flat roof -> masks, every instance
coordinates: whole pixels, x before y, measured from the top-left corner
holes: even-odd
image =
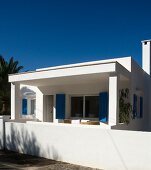
[[[127,58],[131,58],[131,56],[125,56],[127,57],[123,57],[108,59],[106,59],[94,61],[84,62],[72,64],[68,64],[64,65],[54,66],[43,68],[36,69],[36,71],[51,70],[56,69],[67,68],[74,67],[83,66],[96,64],[100,64],[114,62],[120,60],[126,59]]]
[[[54,67],[47,69],[28,72],[19,73],[15,74],[9,75],[9,82],[21,82],[30,81],[41,80],[58,78],[62,77],[68,77],[84,75],[96,74],[109,73],[113,73],[118,72],[121,74],[120,72],[122,72],[127,76],[129,73],[129,71],[119,63],[116,60],[111,62],[111,60],[107,62],[95,62],[83,63],[79,64],[62,66],[58,67]]]
[[[20,74],[24,74],[38,72],[51,70],[55,70],[67,68],[78,67],[85,66],[94,65],[103,64],[110,63],[119,62],[121,64],[119,61],[127,59],[131,59],[132,57],[130,56],[126,56],[128,57],[122,57],[110,59],[100,60],[87,62],[83,62],[74,64],[69,64],[57,66],[48,67],[44,68],[37,69],[32,71],[20,72],[18,73],[8,74],[8,76],[18,75]],[[128,67],[127,70],[129,70]]]

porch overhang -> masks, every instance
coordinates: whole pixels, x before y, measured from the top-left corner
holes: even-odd
[[[48,85],[50,82],[57,82],[59,80],[68,80],[72,81],[73,79],[77,80],[80,78],[85,77],[85,79],[87,79],[91,78],[95,77],[95,79],[102,76],[108,75],[108,76],[116,74],[114,75],[117,75],[118,74],[122,76],[127,79],[131,78],[130,77],[130,73],[127,69],[117,62],[107,62],[109,63],[94,64],[78,65],[69,67],[53,68],[51,70],[51,68],[43,70],[39,70],[28,72],[19,73],[15,74],[9,75],[9,82],[14,83],[20,83],[28,85],[36,85],[34,86],[45,85],[42,83],[47,82]]]

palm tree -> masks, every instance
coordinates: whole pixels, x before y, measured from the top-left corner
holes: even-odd
[[[11,86],[9,82],[8,81],[8,74],[18,73],[23,67],[24,66],[18,66],[19,62],[18,61],[14,61],[14,59],[12,56],[9,61],[10,62],[5,61],[5,60],[1,55],[0,58],[0,103],[1,109],[0,113],[3,114],[10,114],[10,98]]]

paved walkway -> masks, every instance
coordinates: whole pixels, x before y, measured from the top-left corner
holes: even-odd
[[[94,170],[94,169],[86,167],[79,166],[77,165],[69,164],[61,162],[48,159],[42,158],[37,157],[23,154],[15,153],[17,152],[5,151],[0,151],[0,169],[4,169],[25,170]]]

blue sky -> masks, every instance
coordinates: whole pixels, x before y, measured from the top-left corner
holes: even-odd
[[[147,39],[151,39],[151,0],[12,0],[0,0],[0,54],[8,60],[12,56],[24,66],[24,70],[32,70],[43,67],[74,63],[112,58],[131,55],[141,66],[141,40]]]

